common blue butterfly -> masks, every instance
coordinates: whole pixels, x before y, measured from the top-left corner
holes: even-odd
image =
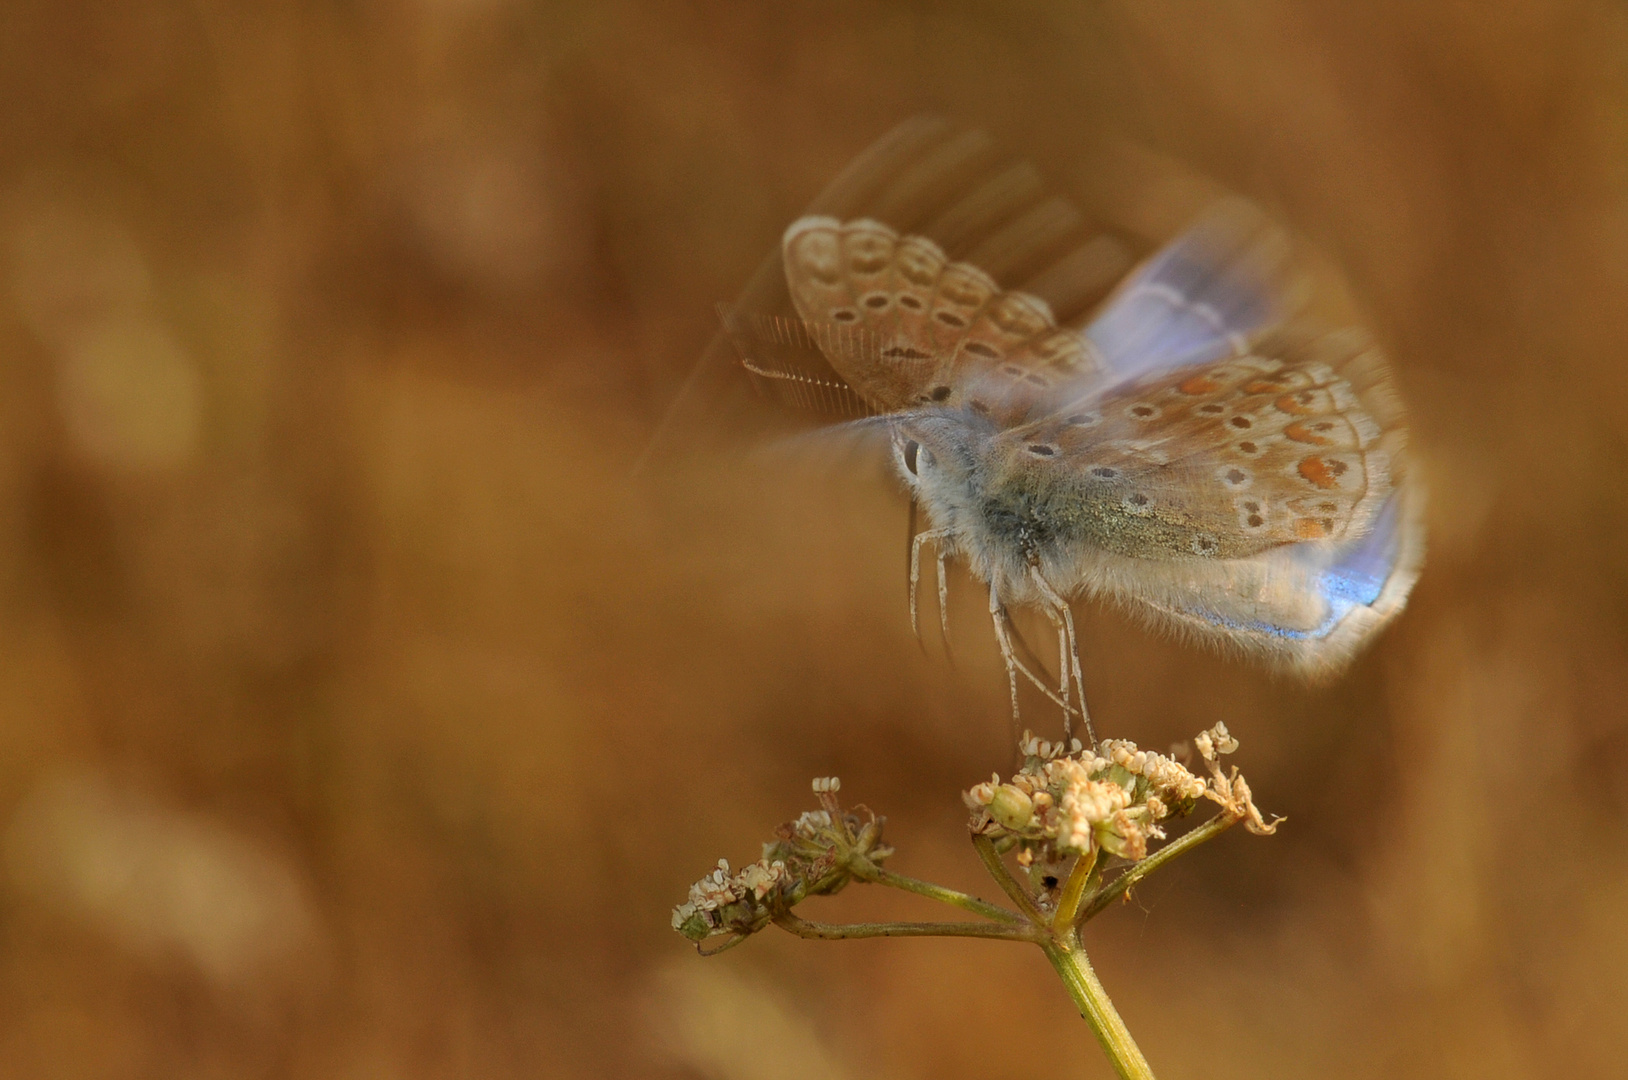
[[[912,542],[912,619],[921,548],[935,544],[942,604],[945,558],[961,559],[989,589],[990,609],[1016,707],[1020,672],[1071,713],[1086,714],[1070,597],[1103,596],[1176,631],[1315,676],[1334,672],[1403,607],[1423,560],[1422,495],[1407,469],[1404,416],[1383,357],[1360,330],[1317,328],[1295,319],[1287,241],[1260,213],[1240,200],[1225,200],[1128,275],[1080,329],[1058,324],[1048,300],[1030,291],[1003,288],[975,261],[951,259],[936,241],[874,220],[813,214],[791,223],[781,247],[785,281],[801,324],[779,336],[815,343],[836,373],[889,431],[898,475],[925,512],[929,527]],[[1046,686],[1013,647],[1009,608],[1037,606],[1059,631],[1059,685]],[[761,323],[734,335],[748,367],[770,336]]]

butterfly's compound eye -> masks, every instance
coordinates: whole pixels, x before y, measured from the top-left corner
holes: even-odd
[[[913,476],[918,475],[918,457],[920,453],[920,444],[914,440],[907,440],[902,448],[901,453],[902,460],[907,471]]]

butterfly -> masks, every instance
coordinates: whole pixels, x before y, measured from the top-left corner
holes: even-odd
[[[1287,239],[1258,210],[1235,198],[1221,202],[1127,275],[1081,329],[1059,324],[1046,298],[1020,289],[1005,289],[974,261],[951,259],[936,241],[874,220],[811,214],[791,223],[781,241],[781,263],[797,319],[734,323],[744,363],[762,365],[766,347],[817,347],[841,382],[755,368],[830,396],[843,386],[889,433],[896,473],[928,521],[911,545],[911,622],[924,545],[934,544],[943,619],[946,559],[960,560],[989,588],[989,607],[1016,711],[1020,673],[1089,728],[1071,598],[1102,597],[1181,634],[1315,677],[1335,673],[1404,606],[1423,561],[1422,494],[1407,467],[1405,417],[1383,356],[1360,329],[1328,329],[1291,318],[1295,289]],[[1013,607],[1037,607],[1058,631],[1058,683],[1051,687],[1019,653],[1009,613]]]

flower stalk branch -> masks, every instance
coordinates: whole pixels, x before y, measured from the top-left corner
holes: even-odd
[[[1237,741],[1219,724],[1193,740],[1208,776],[1198,777],[1175,759],[1111,739],[1088,751],[1079,742],[1052,744],[1024,734],[1022,768],[1005,782],[997,776],[964,792],[973,847],[989,874],[1016,907],[1015,911],[944,886],[887,870],[883,864],[894,850],[882,842],[884,819],[862,806],[842,808],[835,777],[813,782],[820,807],[780,827],[759,860],[734,873],[725,861],[691,888],[689,898],[673,912],[673,927],[708,954],[730,948],[772,924],[800,937],[827,940],[891,937],[965,937],[1028,942],[1042,949],[1123,1080],[1151,1080],[1154,1074],[1101,985],[1084,950],[1079,929],[1155,870],[1239,823],[1255,834],[1271,834],[1281,819],[1268,822],[1255,807],[1249,787],[1237,770],[1223,771],[1219,757],[1237,749]],[[791,910],[813,896],[834,894],[854,881],[897,888],[977,916],[976,920],[839,923],[809,921]],[[1206,800],[1219,808],[1211,819],[1155,850],[1165,838],[1164,821],[1186,815]]]
[[[877,866],[867,864],[862,867],[855,867],[854,879],[888,886],[919,895],[1001,922],[1020,923],[1026,921],[1022,915],[953,889],[892,872]]]
[[[829,940],[838,940],[877,937],[982,937],[1042,943],[1040,936],[1032,927],[990,922],[890,922],[835,924],[804,920],[789,912],[780,912],[772,920],[782,928],[800,937]]]

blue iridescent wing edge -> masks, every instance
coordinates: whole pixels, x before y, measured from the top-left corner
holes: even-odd
[[[1260,604],[1226,611],[1220,603],[1205,604],[1189,595],[1179,603],[1143,600],[1150,609],[1197,637],[1239,649],[1293,669],[1313,680],[1342,670],[1366,642],[1403,609],[1422,568],[1425,553],[1424,496],[1416,482],[1406,483],[1391,495],[1364,535],[1338,544],[1288,544],[1240,562],[1294,593],[1297,602],[1321,601],[1322,618],[1314,624],[1296,624],[1287,617],[1277,619]]]
[[[1251,338],[1282,321],[1289,311],[1288,240],[1260,212],[1243,200],[1234,198],[1216,203],[1189,228],[1134,270],[1082,332],[1102,364],[1108,385],[1142,379],[1186,367],[1213,362],[1243,350]]]

